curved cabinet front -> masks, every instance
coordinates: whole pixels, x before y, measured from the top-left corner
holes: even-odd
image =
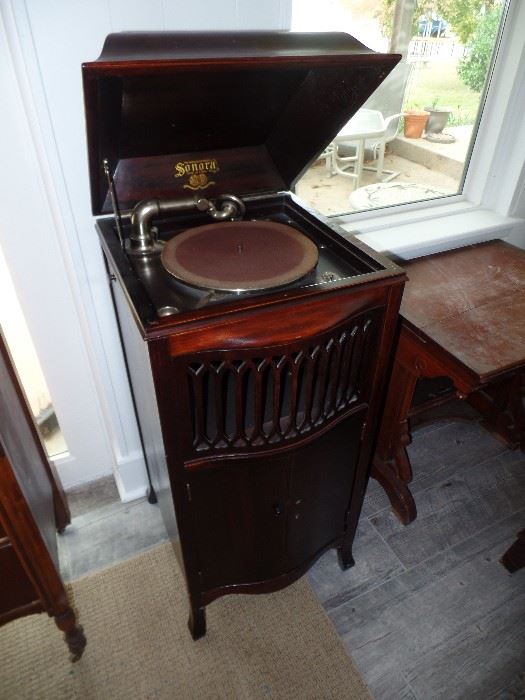
[[[346,516],[359,455],[360,438],[366,407],[361,408],[335,426],[303,444],[276,454],[211,460],[188,474],[186,483],[188,520],[194,531],[194,555],[205,600],[209,601],[233,588],[249,592],[265,583],[267,589],[280,587],[302,573],[321,552],[341,541],[344,536]]]

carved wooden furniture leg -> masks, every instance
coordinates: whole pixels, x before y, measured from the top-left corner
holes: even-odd
[[[523,530],[517,534],[517,539],[503,555],[500,561],[507,570],[512,573],[524,567],[525,567],[525,530]]]
[[[399,340],[372,474],[384,487],[396,512],[404,523],[410,522],[417,514],[407,485],[411,478],[411,471],[405,448],[410,443],[409,420],[424,416],[428,409],[442,408],[454,394],[449,388],[434,397],[417,396],[415,404],[413,393],[415,380],[445,377],[451,380],[457,398],[465,400],[480,413],[484,421],[482,425],[506,442],[509,447],[525,446],[525,413],[522,401],[525,360],[525,327],[522,322],[525,297],[525,252],[502,241],[485,243],[407,261],[404,265],[410,280],[406,286],[401,307]]]
[[[469,401],[483,416],[482,426],[504,441],[507,446],[512,449],[523,445],[525,440],[525,412],[522,400],[522,374],[514,374],[495,383],[482,388],[469,397]]]
[[[457,397],[463,399],[471,392],[473,379],[467,371],[458,371],[449,356],[439,351],[435,344],[422,332],[403,319],[401,325],[398,344],[387,396],[371,475],[381,484],[388,496],[394,511],[403,524],[407,525],[417,517],[417,511],[414,499],[408,487],[412,479],[412,469],[406,449],[411,442],[410,417],[421,413],[421,407],[412,406],[417,382],[422,378],[449,377],[454,383]]]
[[[65,639],[71,655],[70,657],[72,662],[78,661],[81,657],[84,651],[86,644],[86,638],[84,634],[82,626],[77,623],[76,616],[71,607],[67,607],[64,611],[54,616],[56,625],[64,634]]]
[[[417,517],[416,505],[408,486],[412,479],[412,469],[406,450],[411,441],[408,418],[410,408],[418,376],[418,372],[408,367],[401,361],[400,356],[404,341],[401,336],[389,387],[371,475],[380,483],[387,495],[394,511],[403,524],[407,525]]]
[[[375,460],[371,476],[377,480],[384,490],[390,501],[392,509],[404,526],[410,524],[417,516],[417,510],[413,495],[408,487],[409,482],[405,483],[399,479],[394,465],[386,463],[381,463]]]

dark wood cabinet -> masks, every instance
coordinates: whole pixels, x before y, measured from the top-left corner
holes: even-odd
[[[204,607],[223,594],[237,592],[256,593],[274,591],[297,579],[327,548],[336,547],[344,567],[353,564],[351,549],[367,481],[372,448],[404,280],[403,271],[356,240],[346,241],[340,228],[304,206],[288,190],[399,60],[399,56],[372,52],[347,34],[247,33],[121,33],[107,37],[100,59],[83,65],[92,206],[107,264],[152,484],[172,539],[179,535],[191,609],[190,628],[195,639],[205,633]],[[207,271],[189,272],[203,263]]]
[[[0,599],[0,625],[22,616],[45,611],[54,618],[59,629],[63,631],[73,660],[80,658],[86,643],[82,630],[78,625],[59,572],[56,530],[62,531],[70,521],[69,511],[57,477],[47,459],[20,386],[3,338],[0,333],[0,568],[1,576]]]
[[[300,447],[266,457],[240,457],[236,459],[210,460],[188,477],[188,519],[195,533],[195,547],[203,589],[210,591],[227,586],[255,584],[265,579],[277,578],[284,573],[298,570],[328,546],[344,537],[345,520],[356,469],[364,411],[360,411],[324,434]]]
[[[255,593],[276,590],[299,578],[326,549],[336,547],[343,567],[353,565],[352,544],[366,486],[371,452],[404,278],[401,274],[313,299],[283,300],[272,309],[262,308],[218,316],[204,324],[195,320],[141,333],[123,290],[115,277],[112,286],[152,478],[169,532],[180,540],[191,605],[190,629],[196,638],[205,632],[204,607],[223,594],[235,592]]]
[[[345,535],[345,521],[356,468],[364,415],[362,410],[324,434],[301,447],[264,458],[240,457],[235,460],[211,460],[189,477],[188,519],[195,532],[196,553],[203,588],[210,591],[227,586],[255,584],[265,579],[277,578],[284,573],[297,570]]]

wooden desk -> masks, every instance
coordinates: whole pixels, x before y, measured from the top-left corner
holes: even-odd
[[[411,442],[409,419],[452,398],[466,399],[483,417],[482,424],[512,448],[525,446],[525,416],[521,398],[523,370],[525,366],[525,252],[499,240],[416,259],[404,265],[409,278],[402,301],[398,344],[373,466],[372,474],[384,488],[395,512],[404,524],[410,523],[417,515],[416,506],[408,485],[412,479],[412,471],[406,448]],[[452,382],[451,391],[416,405],[414,395],[421,378],[449,377]]]

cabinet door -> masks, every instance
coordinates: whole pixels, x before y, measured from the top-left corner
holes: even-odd
[[[193,541],[196,546],[196,555],[201,573],[201,582],[203,590],[209,590],[220,586],[261,581],[281,574],[285,569],[285,543],[286,503],[289,484],[289,456],[263,456],[259,458],[243,458],[212,462],[209,467],[196,471],[190,476],[191,498],[189,509],[193,523]]]
[[[344,534],[346,514],[349,505],[353,482],[359,456],[363,421],[366,414],[366,407],[364,407],[294,453],[291,473],[290,496],[287,517],[287,540],[288,570],[292,570],[308,561],[321,549]]]

